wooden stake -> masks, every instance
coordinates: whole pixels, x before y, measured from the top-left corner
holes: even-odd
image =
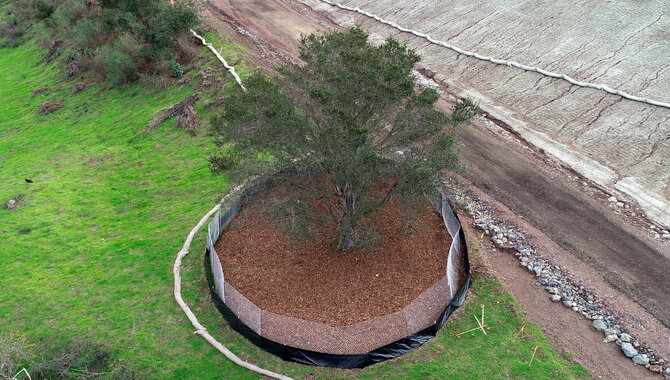
[[[537,345],[534,349],[533,354],[531,360],[529,364],[529,368],[531,366],[533,361],[536,354],[536,352],[538,348],[538,347]]]
[[[455,335],[457,337],[458,337],[466,333],[471,332],[477,330],[481,329],[479,328],[481,327],[475,327],[475,328],[465,331]]]
[[[487,335],[487,334],[482,324],[476,316],[475,314],[474,317],[479,325],[480,328],[485,335]]]
[[[483,304],[481,305],[482,311],[482,315],[481,322],[483,326],[485,323],[484,319],[485,313],[485,305]]]

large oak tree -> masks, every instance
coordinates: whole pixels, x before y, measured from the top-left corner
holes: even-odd
[[[309,35],[301,39],[300,55],[304,65],[283,68],[278,76],[271,77],[257,72],[246,79],[247,92],[234,94],[225,100],[221,114],[212,119],[212,132],[221,152],[210,157],[212,169],[245,176],[256,175],[267,176],[289,169],[304,174],[297,185],[301,198],[288,201],[291,217],[283,218],[295,225],[306,224],[310,215],[324,215],[337,225],[339,250],[348,250],[356,247],[362,222],[367,216],[385,206],[395,196],[406,199],[437,191],[442,171],[455,169],[459,162],[453,133],[456,125],[469,119],[477,109],[468,101],[458,103],[452,115],[448,115],[434,108],[439,96],[435,90],[417,86],[411,71],[420,58],[415,52],[392,38],[377,47],[367,43],[368,34],[355,27],[347,31]],[[379,183],[388,185],[379,192]]]

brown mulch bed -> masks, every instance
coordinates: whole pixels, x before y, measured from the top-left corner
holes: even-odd
[[[246,204],[222,233],[215,246],[222,263],[225,279],[251,301],[265,311],[337,326],[352,324],[401,310],[424,291],[444,276],[451,239],[439,214],[426,202],[426,207],[417,216],[420,227],[417,232],[407,235],[401,231],[402,212],[394,201],[375,215],[374,222],[379,232],[385,239],[370,249],[340,252],[336,248],[336,233],[334,226],[322,232],[323,240],[301,243],[274,227],[272,219],[266,215],[258,204]]]

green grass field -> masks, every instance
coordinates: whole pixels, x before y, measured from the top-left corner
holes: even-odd
[[[164,92],[135,86],[102,90],[102,86],[90,86],[80,94],[73,94],[73,82],[64,82],[59,65],[39,63],[44,52],[31,43],[15,49],[0,48],[0,203],[15,198],[21,200],[17,210],[0,209],[0,335],[16,331],[23,333],[39,355],[51,355],[66,345],[85,340],[108,346],[115,361],[128,367],[140,379],[174,379],[258,378],[253,374],[234,365],[193,332],[192,327],[172,297],[172,263],[191,227],[224,195],[228,186],[224,176],[211,175],[206,158],[214,147],[207,136],[195,137],[177,129],[170,119],[149,135],[128,143],[129,138],[145,128],[155,111],[183,99],[193,88],[174,86]],[[184,298],[211,334],[244,359],[293,377],[346,378],[565,378],[582,376],[584,371],[554,354],[540,330],[527,322],[512,298],[493,280],[477,276],[465,306],[455,314],[434,342],[398,359],[362,370],[333,370],[286,363],[263,352],[229,329],[210,301],[202,261],[206,235],[201,230],[183,267]],[[480,313],[480,304],[486,305],[489,336],[476,332],[455,339],[454,334],[477,326],[472,315]],[[66,107],[46,116],[37,114],[38,103],[62,99]],[[30,92],[46,85],[50,90],[34,98]],[[528,366],[534,346],[540,346],[532,366]],[[227,49],[226,54],[233,54],[240,49]]]

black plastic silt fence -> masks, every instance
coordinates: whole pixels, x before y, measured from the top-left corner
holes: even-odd
[[[310,365],[344,368],[361,368],[403,355],[420,346],[435,336],[444,325],[451,314],[464,303],[471,282],[469,257],[464,233],[459,220],[448,201],[442,194],[438,194],[431,202],[435,208],[442,216],[446,227],[452,237],[446,270],[449,282],[449,294],[444,294],[451,299],[440,315],[435,324],[408,336],[363,354],[343,355],[317,352],[289,346],[275,342],[260,335],[242,322],[225,303],[224,280],[223,270],[214,246],[222,231],[236,215],[242,205],[242,201],[237,202],[225,212],[217,213],[208,228],[207,246],[204,264],[206,269],[210,292],[215,305],[232,328],[258,347],[285,360]],[[458,288],[458,279],[464,273],[467,279]]]

